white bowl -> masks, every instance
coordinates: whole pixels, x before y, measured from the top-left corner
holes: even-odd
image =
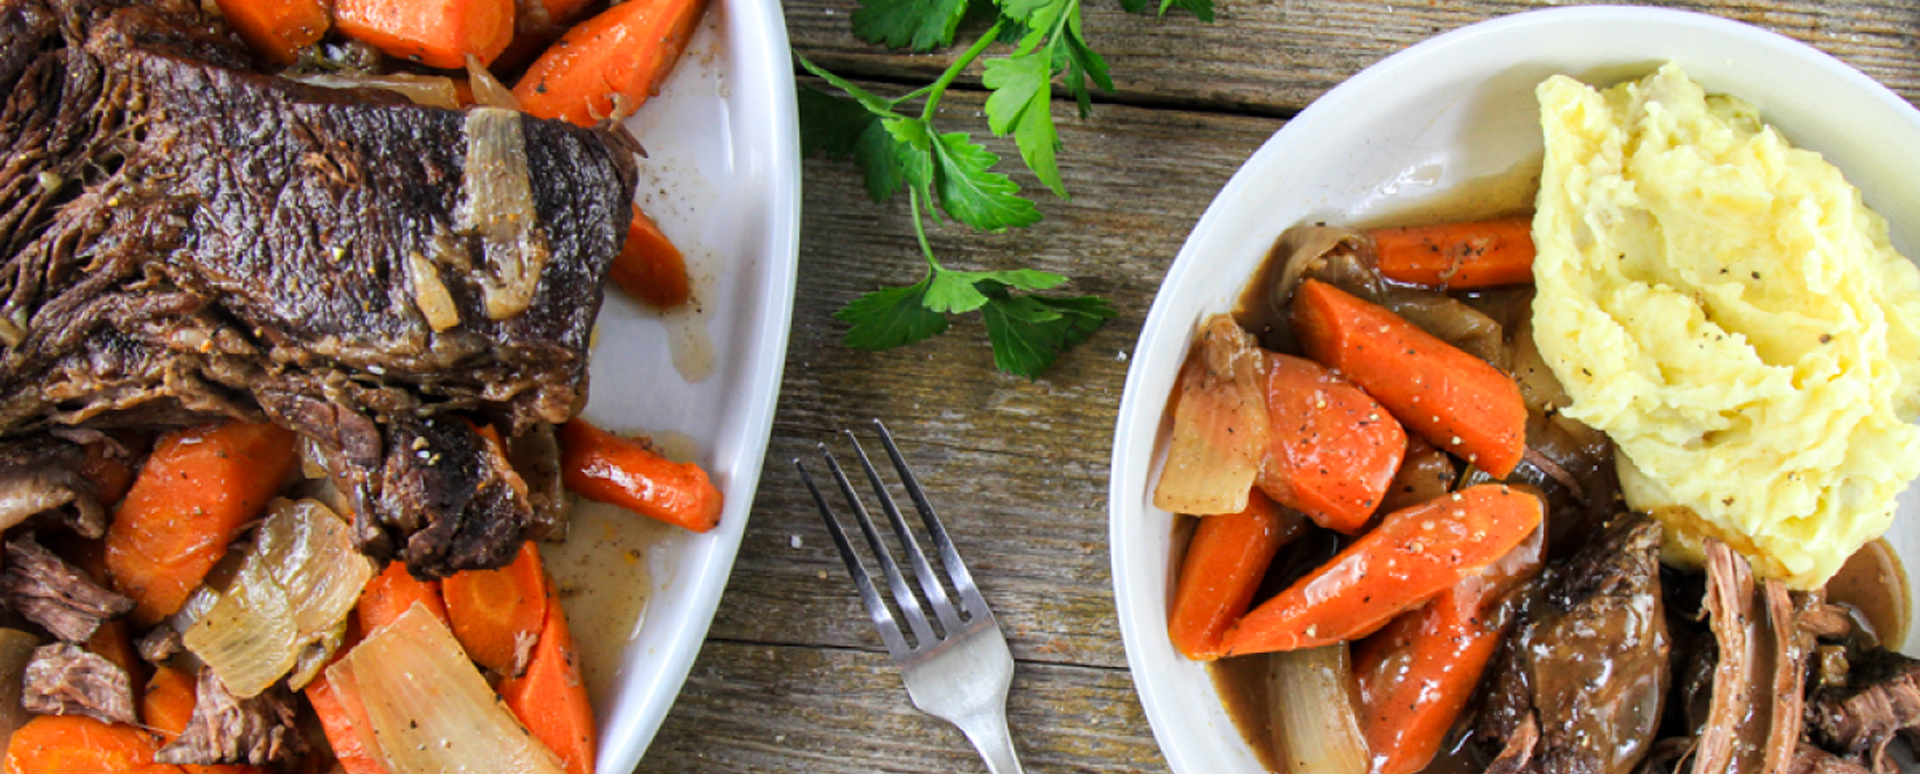
[[[784,362],[796,273],[799,213],[799,148],[792,68],[784,21],[778,0],[715,0],[665,88],[626,124],[645,147],[636,199],[687,257],[698,308],[664,316],[647,311],[610,286],[597,328],[585,417],[609,430],[646,432],[701,463],[724,494],[725,506],[717,529],[701,535],[649,523],[641,517],[590,505],[577,508],[573,540],[553,548],[552,570],[562,585],[585,590],[563,601],[575,630],[598,628],[611,635],[580,644],[600,724],[598,771],[631,772],[673,704],[703,641],[743,536],[766,449]],[[616,549],[612,571],[567,561],[585,548]],[[645,598],[638,620],[607,626],[611,608],[632,610],[635,597]]]
[[[1425,41],[1376,64],[1327,93],[1276,133],[1238,171],[1204,213],[1166,277],[1136,345],[1117,422],[1110,488],[1110,547],[1118,613],[1133,679],[1160,746],[1174,772],[1218,774],[1264,771],[1231,722],[1203,666],[1179,656],[1166,637],[1174,559],[1175,517],[1150,505],[1170,425],[1166,404],[1193,332],[1206,316],[1228,310],[1278,234],[1290,225],[1315,220],[1354,222],[1439,201],[1468,181],[1504,176],[1524,165],[1537,165],[1542,153],[1534,86],[1551,74],[1567,74],[1595,84],[1644,75],[1670,59],[1708,89],[1750,100],[1793,144],[1822,153],[1863,190],[1866,202],[1892,223],[1894,245],[1911,258],[1920,253],[1920,112],[1882,85],[1824,53],[1779,35],[1723,19],[1673,10],[1587,6],[1522,13],[1476,24]],[[1920,506],[1909,489],[1888,539],[1901,557],[1920,557]]]

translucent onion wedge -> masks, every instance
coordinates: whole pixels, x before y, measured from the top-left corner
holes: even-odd
[[[327,679],[341,694],[357,734],[369,751],[379,756],[390,774],[437,774],[459,772],[495,774],[563,774],[563,769],[551,751],[532,737],[497,697],[445,625],[418,604],[369,636],[326,671]]]
[[[508,88],[497,79],[485,65],[481,64],[475,56],[469,54],[466,58],[466,67],[470,87],[476,105],[519,111],[521,107],[518,100]]]
[[[260,525],[234,579],[212,604],[182,635],[185,647],[215,671],[232,693],[243,698],[255,696],[291,671],[311,644],[325,640],[341,627],[374,571],[373,563],[353,547],[347,524],[328,507],[315,500],[281,500],[270,505],[268,518]]]
[[[291,80],[318,87],[337,89],[366,88],[382,89],[400,94],[415,104],[450,109],[459,109],[461,105],[457,90],[452,80],[446,77],[401,73],[378,75],[353,75],[314,73],[285,76]]]
[[[550,258],[550,245],[534,211],[527,152],[522,125],[523,113],[494,107],[475,107],[467,113],[464,128],[466,147],[460,201],[455,212],[457,233],[479,235],[487,270],[476,274],[488,318],[499,321],[519,314],[531,304],[540,277]]]
[[[1275,746],[1282,756],[1289,774],[1367,774],[1369,751],[1360,725],[1353,694],[1355,687],[1347,644],[1339,643],[1316,648],[1271,654],[1268,692]]]
[[[1235,513],[1244,510],[1268,443],[1268,416],[1265,397],[1266,363],[1253,336],[1239,327],[1230,316],[1220,315],[1209,320],[1197,338],[1177,381],[1173,429],[1165,466],[1154,492],[1154,506],[1168,511],[1196,515]]]

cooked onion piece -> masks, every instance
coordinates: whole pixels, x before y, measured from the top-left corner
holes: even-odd
[[[534,211],[528,163],[520,113],[500,108],[478,107],[469,112],[465,123],[467,150],[463,171],[462,196],[456,215],[458,232],[477,234],[481,239],[486,270],[477,276],[489,319],[500,320],[520,313],[530,305],[540,276],[550,257],[549,244]]]
[[[1165,466],[1153,495],[1154,506],[1172,512],[1198,515],[1242,512],[1247,507],[1248,496],[1267,448],[1269,422],[1265,397],[1266,361],[1253,338],[1228,316],[1211,318],[1198,338],[1178,379],[1172,436]]]
[[[551,751],[533,738],[501,703],[443,622],[418,604],[392,622],[376,630],[326,671],[328,681],[345,698],[358,699],[349,711],[356,733],[392,774],[422,774],[446,772],[486,772],[502,774],[563,774],[563,769]]]
[[[347,523],[316,500],[275,500],[230,585],[183,634],[183,645],[215,671],[232,693],[243,698],[255,696],[294,669],[309,646],[324,642],[342,625],[374,571],[374,564],[353,546]]]
[[[1286,769],[1293,774],[1363,774],[1368,771],[1369,750],[1354,707],[1353,692],[1356,683],[1352,674],[1348,646],[1345,642],[1315,648],[1274,653],[1270,658],[1268,697],[1276,748],[1285,756]]]

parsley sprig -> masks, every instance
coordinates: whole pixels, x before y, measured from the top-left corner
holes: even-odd
[[[993,21],[933,83],[894,98],[881,97],[800,57],[801,66],[841,93],[836,95],[804,84],[799,91],[803,152],[853,158],[862,171],[870,198],[882,203],[905,189],[926,273],[912,286],[882,288],[848,303],[834,317],[849,324],[843,343],[856,349],[881,350],[915,343],[946,332],[951,315],[981,312],[998,369],[1034,379],[1066,351],[1083,342],[1116,312],[1104,298],[1037,296],[1066,282],[1066,276],[1041,270],[969,271],[947,268],[935,257],[927,236],[927,217],[941,214],[977,230],[993,233],[1032,225],[1042,218],[1036,203],[1020,194],[1019,185],[995,167],[1001,159],[964,132],[939,130],[933,123],[941,99],[960,74],[1003,41],[1010,41],[1010,52],[984,59],[981,82],[990,92],[983,108],[992,134],[1012,137],[1027,168],[1059,198],[1068,198],[1055,157],[1062,144],[1050,109],[1056,81],[1073,97],[1083,118],[1091,110],[1091,88],[1114,91],[1107,65],[1087,44],[1081,23],[1081,0],[992,0]],[[852,17],[854,34],[870,43],[922,52],[951,47],[973,1],[987,11],[986,0],[864,0]],[[1178,5],[1211,22],[1211,0],[1161,0],[1160,14]],[[1121,0],[1128,11],[1144,12],[1147,0]],[[907,107],[920,101],[917,115]]]

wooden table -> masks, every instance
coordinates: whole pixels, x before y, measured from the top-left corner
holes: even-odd
[[[977,318],[926,344],[883,353],[854,352],[838,343],[845,327],[829,315],[849,300],[883,284],[910,284],[921,270],[905,199],[872,205],[851,162],[806,161],[799,282],[783,388],[764,476],[730,585],[683,692],[639,768],[642,772],[972,772],[986,769],[958,731],[913,709],[791,464],[839,429],[881,417],[902,441],[1005,631],[1018,664],[1009,706],[1014,737],[1028,772],[1167,771],[1133,688],[1113,607],[1106,537],[1106,495],[1111,436],[1130,352],[1161,278],[1210,199],[1261,142],[1313,99],[1362,68],[1423,38],[1487,18],[1559,3],[1431,0],[1406,4],[1336,0],[1218,0],[1218,21],[1206,25],[1181,12],[1164,19],[1124,14],[1112,0],[1087,3],[1086,35],[1111,66],[1116,87],[1084,121],[1056,100],[1063,143],[1060,163],[1072,200],[1039,199],[1046,219],[1032,229],[982,236],[943,224],[929,236],[943,262],[968,269],[1034,265],[1074,277],[1067,290],[1108,297],[1120,315],[1037,382],[997,374]],[[1920,4],[1900,1],[1730,0],[1667,4],[1731,17],[1807,42],[1850,63],[1912,101],[1920,100]],[[819,64],[891,95],[933,79],[949,58],[890,54],[852,38],[847,24],[856,0],[789,0],[785,16],[795,49]],[[947,129],[986,135],[976,68],[942,105]],[[1012,142],[995,139],[987,145],[1018,168]],[[1023,169],[1014,176],[1031,197],[1046,193]]]

